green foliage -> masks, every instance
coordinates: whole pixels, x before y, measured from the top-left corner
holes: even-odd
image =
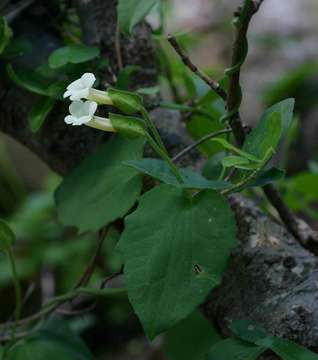
[[[265,347],[258,346],[236,339],[230,338],[219,342],[211,348],[205,360],[257,360],[261,354],[265,351]]]
[[[210,190],[201,192],[195,195],[186,194],[183,190],[167,185],[162,185],[148,192],[141,198],[137,210],[131,215],[127,217],[125,229],[118,245],[118,249],[123,256],[125,267],[125,283],[130,301],[140,319],[147,334],[151,339],[188,316],[205,298],[212,289],[220,283],[223,271],[231,250],[236,244],[235,235],[236,231],[234,218],[229,206],[223,198],[215,192]]]
[[[0,251],[6,251],[11,248],[15,241],[15,235],[9,226],[2,220],[0,220]]]
[[[242,340],[255,345],[255,346],[262,347],[263,351],[267,349],[271,350],[283,360],[318,360],[318,355],[312,352],[290,340],[281,339],[276,337],[270,336],[266,333],[264,329],[246,320],[241,320],[243,321],[234,322],[231,326],[232,331]]]
[[[318,173],[303,172],[296,175],[290,178],[283,184],[283,188],[285,188],[285,200],[288,205],[292,210],[302,212],[315,219],[318,219],[318,212],[315,204],[317,203],[318,197]]]
[[[187,168],[185,169],[179,169],[184,182],[183,185],[179,183],[166,162],[158,159],[145,158],[145,159],[133,161],[129,161],[125,163],[130,166],[141,172],[150,176],[166,184],[177,186],[184,188],[193,189],[207,189],[218,190],[227,188],[231,187],[229,183],[223,181],[213,180],[208,180],[201,175]]]
[[[96,47],[89,46],[74,44],[72,45],[66,46],[58,49],[52,52],[50,56],[48,61],[49,65],[52,69],[58,68],[70,63],[73,64],[77,64],[89,61],[96,58],[100,55],[100,48]]]
[[[116,130],[117,132],[130,139],[132,139],[140,137],[146,137],[146,132],[145,127],[146,127],[143,120],[139,118],[130,117],[119,114],[117,114],[109,113],[109,119],[110,119],[113,126]]]
[[[11,38],[13,34],[11,29],[8,25],[6,19],[2,16],[0,16],[0,55],[3,53],[9,43]]]
[[[36,104],[28,115],[28,120],[31,131],[35,133],[39,131],[48,115],[51,111],[55,105],[56,101],[54,98],[47,97],[47,98],[40,99],[42,100]]]
[[[257,125],[247,137],[242,150],[251,154],[262,160],[266,155],[269,149],[271,148],[275,150],[284,136],[285,136],[291,124],[293,117],[294,99],[287,99],[273,106],[264,113]]]
[[[65,90],[65,83],[64,81],[53,83],[55,84],[50,84],[50,81],[42,76],[38,73],[34,71],[25,71],[23,70],[15,71],[9,63],[7,66],[7,72],[12,81],[14,81],[17,85],[26,90],[36,94],[44,96],[48,96],[57,99],[61,99],[62,95]]]
[[[75,226],[81,231],[93,230],[97,230],[115,220],[124,216],[135,203],[141,191],[141,176],[137,171],[122,164],[122,162],[132,159],[140,159],[142,155],[144,143],[144,139],[132,140],[128,140],[124,139],[119,136],[115,136],[109,141],[95,154],[85,159],[79,167],[71,174],[65,178],[56,192],[56,204],[59,218],[64,225]]]
[[[143,108],[142,97],[138,94],[122,90],[111,88],[108,89],[108,94],[112,101],[115,107],[122,111],[123,113],[128,114],[133,114],[139,112]]]
[[[198,310],[195,310],[188,318],[180,322],[180,323],[166,332],[165,337],[165,342],[164,347],[168,360],[204,360],[205,356],[204,355],[209,349],[211,345],[221,340],[220,336],[217,332]]]
[[[135,25],[142,21],[154,6],[160,2],[160,0],[118,0],[118,19],[121,30],[127,34],[131,33]]]
[[[9,360],[40,360],[44,359],[51,360],[56,360],[57,358],[61,360],[93,360],[94,358],[82,340],[71,330],[66,321],[53,317],[38,331],[34,334],[19,342],[9,351],[7,358]]]

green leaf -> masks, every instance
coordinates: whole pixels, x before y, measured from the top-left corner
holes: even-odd
[[[15,235],[9,226],[2,220],[0,220],[0,251],[5,251],[11,248],[15,241]]]
[[[118,249],[122,255],[124,260],[125,282],[131,304],[139,317],[147,335],[151,339],[179,322],[190,314],[196,306],[203,302],[212,289],[219,284],[231,251],[237,243],[235,238],[236,228],[233,214],[227,202],[217,193],[211,190],[202,191],[191,197],[182,189],[166,185],[162,185],[148,192],[141,197],[137,210],[126,218],[126,226],[118,245]]]
[[[135,203],[140,193],[142,185],[142,178],[139,172],[122,164],[122,162],[132,159],[140,159],[142,156],[144,143],[144,139],[132,140],[127,140],[119,136],[115,136],[100,148],[97,153],[85,159],[75,171],[65,178],[57,190],[55,196],[56,204],[59,218],[64,225],[74,226],[78,227],[80,231],[93,230],[97,230],[117,219],[124,216]]]
[[[3,56],[7,59],[10,59],[20,55],[27,54],[31,52],[32,52],[32,45],[30,41],[22,36],[12,39],[3,52]]]
[[[135,25],[142,21],[151,10],[154,6],[160,2],[160,0],[118,0],[118,19],[120,28],[124,33],[129,34],[131,33]]]
[[[221,340],[221,337],[208,321],[203,316],[197,308],[188,318],[182,321],[165,333],[164,349],[168,360],[204,360],[204,354],[210,349],[211,345]]]
[[[9,63],[6,68],[8,75],[17,85],[26,90],[33,93],[44,96],[48,96],[58,100],[62,100],[62,95],[65,90],[65,81],[59,81],[51,84],[48,79],[44,79],[40,74],[34,71],[22,71],[24,70],[15,71]]]
[[[259,174],[255,181],[249,184],[249,187],[262,187],[266,185],[277,181],[282,179],[285,175],[285,171],[282,170],[277,168],[271,168],[269,169],[264,171]]]
[[[81,45],[75,44],[77,45],[71,45],[60,48],[52,52],[48,59],[49,65],[52,69],[58,68],[63,66],[69,63],[76,64],[86,62],[92,60],[100,55],[100,48],[96,47]]]
[[[276,337],[267,337],[267,338],[259,340],[258,343],[263,346],[265,346],[271,349],[275,353],[283,360],[318,360],[318,354],[316,354],[302,346],[292,341],[288,340],[281,339]]]
[[[48,115],[50,113],[54,106],[56,102],[56,100],[52,98],[46,97],[48,98],[41,99],[41,101],[36,104],[31,111],[28,116],[28,120],[31,131],[35,133],[39,131]]]
[[[66,321],[56,318],[51,318],[43,328],[35,334],[30,336],[16,344],[9,352],[7,356],[8,360],[57,360],[55,359],[64,360],[93,360],[94,358],[90,351],[81,339],[71,330]]]
[[[230,326],[231,331],[236,335],[242,340],[252,343],[257,343],[257,341],[263,339],[267,337],[267,333],[266,332],[263,328],[250,321],[246,320],[237,320],[239,321],[234,321]]]
[[[224,152],[219,152],[213,156],[208,159],[205,164],[202,172],[203,176],[210,180],[215,180],[219,179],[223,169],[222,161],[226,155],[226,153]]]
[[[292,341],[269,336],[264,329],[257,325],[247,320],[236,321],[231,324],[230,328],[239,338],[243,340],[265,348],[270,349],[278,355],[283,360],[318,360],[318,354],[316,354],[299,345]]]
[[[127,114],[133,114],[138,112],[143,108],[143,104],[142,97],[139,95],[135,93],[117,89],[111,88],[109,88],[107,92],[113,103],[115,107],[116,107],[123,112]]]
[[[229,338],[222,341],[213,346],[207,355],[206,360],[257,360],[262,353],[266,350],[266,348],[247,343],[237,339]]]
[[[147,132],[145,124],[143,120],[139,118],[137,118],[126,116],[119,114],[117,114],[109,113],[109,120],[110,118],[112,124],[116,131],[117,132],[128,138],[134,139],[135,138],[142,137],[146,137]]]
[[[152,177],[166,184],[185,188],[196,189],[211,189],[213,190],[229,188],[232,185],[223,181],[212,180],[208,180],[201,175],[192,171],[192,170],[187,168],[183,169],[179,169],[182,177],[184,181],[184,184],[180,184],[172,172],[170,167],[165,161],[157,159],[147,158],[145,159],[125,162],[125,164],[134,168],[139,171]]]
[[[6,19],[2,16],[0,16],[0,55],[1,55],[7,46],[13,34],[11,29],[8,25]]]
[[[242,150],[248,153],[252,154],[258,158],[263,159],[270,148],[276,149],[280,141],[286,134],[292,122],[293,116],[294,103],[295,103],[294,99],[287,99],[273,106],[266,111],[260,120],[257,125],[247,137]]]

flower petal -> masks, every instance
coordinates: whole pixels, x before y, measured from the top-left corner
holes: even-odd
[[[76,118],[71,115],[69,115],[65,117],[64,122],[69,125],[72,124],[73,124],[74,120],[76,120]]]
[[[86,105],[86,109],[88,114],[89,115],[93,117],[94,116],[97,109],[98,105],[96,102],[92,101],[88,101],[84,104]]]
[[[87,98],[89,94],[89,90],[87,89],[82,89],[80,90],[76,90],[72,91],[72,95],[70,96],[70,100],[75,101],[82,100],[80,99]]]
[[[69,111],[71,115],[77,118],[83,116],[83,110],[84,102],[82,101],[73,101],[69,107]]]
[[[82,79],[78,79],[76,80],[69,85],[67,86],[67,90],[71,90],[71,91],[75,90],[79,90],[83,89],[83,84]]]
[[[84,89],[85,88],[92,88],[96,80],[96,78],[94,74],[92,73],[86,73],[82,75],[81,80]]]
[[[77,119],[77,125],[82,125],[86,123],[87,123],[92,120],[92,116],[83,116]]]

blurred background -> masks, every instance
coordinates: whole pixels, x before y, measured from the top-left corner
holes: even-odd
[[[261,10],[253,20],[249,34],[250,48],[248,59],[243,68],[242,81],[244,95],[242,113],[245,123],[253,125],[259,118],[265,108],[286,97],[295,97],[297,114],[292,131],[282,150],[278,161],[287,171],[286,179],[279,184],[287,202],[292,209],[318,229],[318,45],[318,2],[314,0],[265,0]],[[27,297],[25,301],[25,312],[30,313],[54,294],[68,290],[74,283],[94,252],[97,236],[89,233],[79,237],[73,230],[63,228],[58,222],[55,215],[53,193],[61,178],[24,147],[1,133],[0,144],[0,216],[8,220],[18,238],[18,271]],[[218,335],[198,312],[152,344],[148,343],[127,301],[123,298],[99,304],[93,313],[82,314],[76,318],[70,317],[71,326],[81,334],[99,359],[191,360],[202,359],[202,354]],[[229,65],[232,40],[232,15],[241,1],[237,0],[166,0],[166,34],[171,33],[177,36],[196,64],[217,79],[222,79],[224,69]],[[120,268],[120,260],[112,252],[119,235],[114,229],[108,235],[98,269],[92,281],[98,283],[105,273],[111,274]],[[11,284],[10,270],[4,256],[0,254],[0,287],[1,321],[5,320],[12,309],[13,290]],[[158,39],[165,55],[172,59],[170,65],[177,74],[186,71],[161,35]],[[163,76],[160,83],[163,96],[167,101],[175,100]],[[155,29],[158,25],[158,12],[155,8],[148,18]],[[202,84],[194,84],[198,93],[206,91]],[[193,336],[198,337],[194,343]]]

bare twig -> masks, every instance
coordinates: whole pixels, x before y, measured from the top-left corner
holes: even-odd
[[[105,238],[106,238],[108,231],[108,227],[104,227],[99,233],[99,236],[97,246],[94,254],[84,272],[82,276],[78,282],[74,287],[74,289],[86,285],[89,280],[91,277],[96,265],[96,263],[101,252]]]
[[[176,162],[177,161],[179,160],[188,153],[192,151],[192,150],[196,148],[203,143],[213,138],[229,133],[233,132],[232,131],[231,129],[224,129],[219,131],[208,134],[200,139],[194,143],[190,145],[180,152],[175,156],[174,156],[172,160]]]
[[[200,78],[215,92],[224,100],[226,100],[227,95],[225,90],[221,87],[219,83],[209,77],[205,74],[192,62],[187,54],[182,50],[175,37],[170,35],[169,34],[168,39],[168,40],[171,45],[175,50],[180,57],[184,64],[194,73]]]

